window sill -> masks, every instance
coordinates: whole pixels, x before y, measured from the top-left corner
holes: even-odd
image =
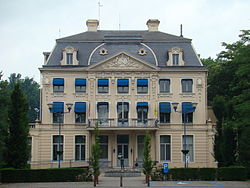
[[[88,94],[85,92],[75,92],[77,93],[73,93],[73,95],[78,96],[86,96]]]
[[[62,92],[54,92],[51,94],[55,97],[62,97],[66,95],[66,93]]]
[[[181,93],[179,94],[183,97],[186,97],[195,96],[195,93],[189,92],[191,93],[186,92],[188,93]]]

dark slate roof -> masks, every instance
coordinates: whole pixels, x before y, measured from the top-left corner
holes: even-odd
[[[156,41],[163,41],[167,42],[172,41],[191,41],[191,39],[189,39],[169,34],[158,31],[139,30],[135,30],[131,31],[130,30],[126,31],[108,30],[98,30],[97,32],[89,31],[74,35],[63,38],[57,39],[57,42],[75,42],[96,41],[101,41],[110,40],[112,36],[113,38],[117,37],[117,36],[122,38],[127,39],[131,38],[135,40],[142,40],[143,42]]]
[[[166,66],[167,58],[168,58],[167,53],[171,48],[176,47],[183,49],[184,55],[185,66],[202,66],[199,61],[191,44],[191,39],[184,38],[179,36],[172,35],[157,31],[153,32],[145,31],[101,31],[103,30],[95,32],[85,32],[68,37],[62,38],[56,40],[56,45],[49,58],[46,67],[59,65],[62,58],[62,51],[66,46],[71,46],[78,50],[77,58],[79,62],[79,66],[88,66],[88,62],[90,58],[90,64],[94,64],[98,62],[102,61],[122,52],[124,52],[138,59],[140,59],[151,64],[155,65],[158,60],[158,66],[162,67]],[[108,49],[108,55],[100,55],[98,51],[102,48]],[[138,54],[138,50],[142,48],[147,49],[147,54],[143,56]]]

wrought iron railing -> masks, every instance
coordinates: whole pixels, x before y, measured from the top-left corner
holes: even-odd
[[[116,127],[120,128],[127,127],[146,128],[151,127],[151,128],[159,126],[158,125],[158,120],[156,119],[150,118],[152,119],[143,119],[145,120],[135,118],[127,119],[108,118],[106,119],[89,119],[88,122],[88,127],[95,127],[96,122],[98,125],[98,127]]]

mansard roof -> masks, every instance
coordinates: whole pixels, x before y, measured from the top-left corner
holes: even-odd
[[[89,31],[66,37],[62,38],[56,40],[56,45],[51,53],[45,66],[43,67],[54,66],[60,66],[60,62],[62,59],[62,52],[66,47],[70,46],[77,50],[77,59],[79,62],[79,66],[89,66],[93,64],[97,63],[123,52],[136,58],[142,61],[147,62],[155,66],[163,67],[167,67],[168,53],[171,49],[175,47],[180,48],[183,52],[183,59],[185,63],[185,67],[192,66],[203,66],[201,63],[194,50],[191,43],[191,39],[186,38],[165,33],[158,31],[138,30],[130,31],[102,30],[96,31]],[[144,49],[147,51],[147,55],[142,55],[138,54],[138,49]],[[102,48],[106,49],[108,52],[106,55],[102,55],[99,53]]]

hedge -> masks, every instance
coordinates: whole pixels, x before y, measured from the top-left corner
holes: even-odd
[[[90,181],[91,179],[91,173],[90,175],[88,169],[78,168],[61,168],[59,169],[41,169],[37,170],[23,169],[0,170],[0,179],[2,183],[6,183],[27,182],[65,182],[72,181],[70,182],[79,181]]]
[[[163,170],[161,169],[154,170],[151,176],[152,180],[155,181],[167,180],[182,181],[192,180],[192,181],[196,180],[197,181],[201,180],[205,181],[212,180],[229,180],[233,181],[246,180],[247,178],[247,172],[245,167],[238,166],[234,166],[232,167],[212,168],[175,168],[169,169],[169,170],[168,174],[163,174]]]
[[[239,181],[246,180],[247,178],[247,172],[245,167],[237,166],[234,166],[230,167],[222,167],[217,170],[217,176],[218,180],[227,181],[233,180],[235,181]]]

